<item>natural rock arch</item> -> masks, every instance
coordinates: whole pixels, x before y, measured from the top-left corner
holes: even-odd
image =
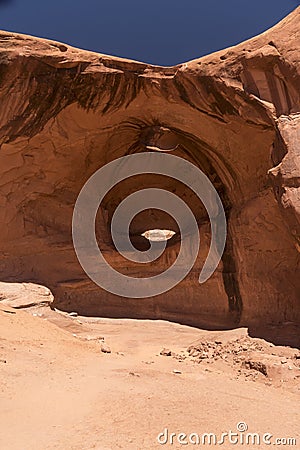
[[[6,32],[0,32],[0,144],[1,179],[0,184],[1,261],[0,266],[1,279],[7,281],[32,281],[46,284],[55,294],[55,305],[66,310],[75,310],[83,314],[115,317],[160,318],[211,328],[226,328],[238,325],[253,325],[269,322],[298,321],[300,317],[299,298],[299,151],[297,147],[300,125],[300,72],[299,39],[294,31],[299,28],[300,8],[269,31],[236,47],[174,67],[158,67],[78,50],[62,44]],[[127,195],[144,186],[158,186],[176,193],[190,205],[198,222],[203,244],[196,264],[190,276],[172,291],[157,297],[142,300],[120,298],[101,290],[86,277],[76,258],[72,245],[71,226],[73,207],[79,192],[86,180],[100,167],[120,156],[147,151],[169,151],[190,161],[206,173],[218,191],[224,204],[228,220],[228,236],[226,249],[217,271],[207,283],[199,287],[197,277],[206,255],[210,239],[209,223],[205,211],[190,191],[173,180],[158,177],[136,177],[113,189],[106,198],[100,210],[97,225],[98,237],[109,261],[121,271],[125,260],[115,252],[109,233],[109,225],[115,207]],[[152,228],[176,229],[176,224],[163,214],[153,210],[139,215],[132,224],[131,235],[137,246],[143,245],[142,232]],[[143,273],[150,275],[162,270],[175,258],[179,243],[175,235],[156,266],[152,265]],[[135,274],[141,268],[132,263],[126,265],[126,274]]]

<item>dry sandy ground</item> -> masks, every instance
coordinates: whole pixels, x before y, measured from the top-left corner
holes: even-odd
[[[271,346],[268,342],[249,339],[245,329],[221,332],[209,332],[161,321],[110,320],[72,317],[41,307],[18,310],[0,304],[0,383],[1,417],[0,450],[41,450],[54,449],[67,450],[116,449],[147,450],[162,448],[211,448],[207,445],[182,445],[175,439],[173,444],[160,445],[156,437],[166,428],[172,433],[199,433],[216,433],[219,439],[222,432],[236,431],[238,422],[246,422],[249,433],[272,433],[271,443],[277,438],[299,438],[295,446],[285,444],[284,448],[300,448],[299,367],[299,352],[295,349]],[[227,449],[248,449],[271,448],[266,444],[254,445],[231,444],[227,442],[216,447]],[[112,353],[102,353],[101,348],[102,336]],[[160,354],[163,348],[167,349],[164,356]],[[249,367],[251,361],[259,364]]]

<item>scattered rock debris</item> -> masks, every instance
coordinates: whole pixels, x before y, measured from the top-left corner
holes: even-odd
[[[224,341],[219,340],[205,341],[200,341],[189,346],[186,352],[175,353],[167,349],[163,349],[160,354],[163,355],[171,356],[179,362],[186,360],[199,364],[211,364],[218,365],[226,363],[235,374],[237,378],[242,377],[246,380],[258,380],[266,382],[266,378],[273,385],[292,379],[296,380],[300,373],[300,350],[288,347],[283,347],[277,346],[262,339],[244,336],[236,339]]]

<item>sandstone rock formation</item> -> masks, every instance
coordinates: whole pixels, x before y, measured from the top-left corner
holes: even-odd
[[[18,309],[26,308],[34,306],[47,306],[51,305],[54,299],[52,294],[49,289],[44,286],[37,285],[32,283],[10,283],[0,282],[0,300],[1,304],[9,306],[13,308]]]
[[[80,50],[59,43],[6,32],[0,32],[0,224],[0,280],[8,282],[35,282],[48,286],[55,295],[54,305],[63,310],[108,317],[161,318],[209,328],[300,321],[299,233],[300,203],[299,179],[300,175],[300,7],[294,12],[272,29],[242,44],[175,67],[159,67]],[[191,162],[205,172],[217,189],[225,207],[228,221],[227,245],[217,271],[204,285],[198,285],[198,276],[210,245],[210,227],[206,212],[193,193],[175,180],[159,176],[132,177],[112,189],[101,206],[97,223],[98,239],[108,261],[117,269],[131,275],[151,276],[164,270],[176,257],[179,245],[177,232],[168,242],[168,247],[158,263],[142,268],[137,263],[128,263],[115,251],[109,232],[110,222],[116,206],[129,194],[143,187],[159,187],[175,193],[185,200],[195,214],[201,235],[201,251],[192,273],[175,288],[165,294],[148,299],[128,299],[109,294],[90,281],[79,264],[72,245],[71,223],[74,204],[83,185],[96,170],[119,156],[156,150],[169,151]],[[141,234],[151,229],[179,230],[169,216],[156,209],[138,214],[130,229],[132,241],[139,249],[148,244]]]

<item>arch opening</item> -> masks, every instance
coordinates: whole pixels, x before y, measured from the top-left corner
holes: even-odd
[[[153,229],[147,230],[140,235],[144,237],[149,241],[156,242],[167,241],[171,239],[176,233],[175,231],[166,229],[161,229],[155,228],[157,229]]]

